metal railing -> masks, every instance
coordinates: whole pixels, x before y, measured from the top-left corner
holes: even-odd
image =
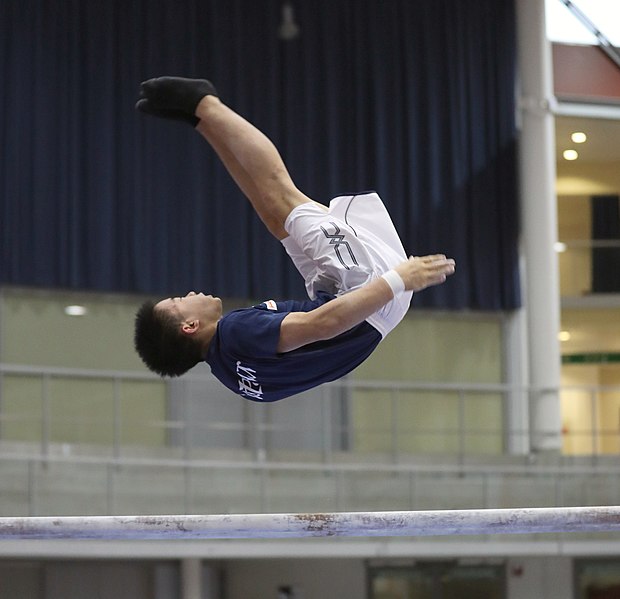
[[[610,268],[612,263],[616,261],[620,264],[620,240],[611,239],[607,240],[574,239],[561,241],[559,248],[560,284],[562,296],[588,296],[600,292],[593,288],[594,251],[600,256],[604,256]],[[620,289],[606,291],[602,293],[620,293]]]
[[[94,453],[115,458],[147,452],[186,459],[199,458],[217,449],[237,449],[259,461],[271,454],[301,450],[319,455],[319,461],[332,462],[335,452],[361,455],[378,454],[394,464],[419,455],[437,455],[457,458],[461,463],[470,457],[506,455],[513,439],[526,440],[521,446],[530,448],[531,431],[509,423],[507,404],[515,394],[515,388],[501,384],[433,383],[343,380],[321,387],[311,399],[289,399],[283,418],[282,405],[245,402],[221,389],[207,397],[192,398],[186,393],[174,393],[175,401],[186,404],[170,418],[168,384],[147,373],[34,367],[0,364],[0,443],[20,444],[38,455]],[[593,456],[620,453],[620,430],[617,422],[605,418],[604,402],[620,403],[620,387],[572,386],[561,389],[562,402],[570,404],[571,416],[562,431],[550,430],[546,434],[561,437],[565,454]],[[65,395],[74,381],[87,381],[92,393],[67,399]],[[146,402],[127,416],[128,408],[142,394],[147,398],[157,389],[156,411]],[[202,407],[213,404],[215,410],[198,417],[188,405],[192,400]],[[199,385],[213,382],[211,375],[189,375]],[[235,402],[236,414],[218,414],[217,406],[228,406]],[[533,390],[518,390],[532,402],[537,398]],[[127,384],[133,387],[129,397],[125,392]],[[221,444],[234,436],[237,442]],[[144,390],[134,388],[136,383],[145,385]],[[27,387],[18,385],[20,380],[29,382]],[[98,409],[90,410],[90,401]]]
[[[467,422],[467,397],[484,397],[502,405],[509,386],[496,384],[454,384],[416,383],[397,381],[365,381],[343,380],[323,386],[312,400],[317,401],[312,422],[308,422],[308,408],[298,419],[294,409],[286,421],[276,421],[271,417],[279,407],[268,404],[248,404],[237,420],[198,419],[191,416],[189,408],[178,410],[186,418],[182,419],[155,418],[147,411],[132,421],[134,427],[164,432],[163,439],[156,449],[171,447],[187,457],[200,447],[191,441],[202,433],[227,432],[240,433],[244,441],[237,448],[251,451],[257,460],[276,447],[294,450],[301,434],[314,436],[309,448],[322,452],[323,461],[329,461],[331,452],[343,450],[367,452],[374,451],[391,455],[393,461],[398,461],[413,437],[429,440],[430,452],[467,454],[468,445],[475,439],[480,445],[491,439],[493,447],[483,453],[502,453],[504,432],[503,405],[496,409],[495,424],[482,426]],[[119,458],[125,445],[135,448],[136,442],[124,442],[123,431],[133,426],[123,419],[123,387],[128,381],[164,385],[157,377],[140,373],[59,368],[45,368],[0,364],[0,441],[30,440],[39,445],[39,455],[49,456],[51,444],[70,447],[73,453],[82,445],[91,450],[93,445],[106,446],[113,457]],[[54,405],[63,399],[53,395],[52,386],[55,381],[64,381],[67,385],[80,380],[107,384],[110,404],[102,421],[88,414],[54,410]],[[40,401],[34,400],[35,411],[7,410],[6,404],[16,405],[20,398],[8,398],[2,382],[8,377],[25,377],[40,383]],[[416,416],[414,407],[428,402],[430,398],[438,398],[450,404],[450,423],[431,424],[407,423],[403,416]],[[368,409],[379,394],[381,398],[380,413],[385,416],[382,423],[357,423],[352,411]],[[338,411],[332,404],[342,401],[343,392],[347,399],[342,409],[350,413],[334,422],[331,416]],[[95,428],[108,442],[89,441],[87,430]],[[227,391],[220,391],[225,395],[205,399],[213,402],[230,401]],[[193,381],[210,381],[211,376],[194,376]],[[175,400],[186,404],[191,399],[186,395],[180,397]],[[74,434],[53,432],[61,426]],[[175,442],[169,443],[172,432],[177,433]],[[513,431],[509,434],[527,434],[527,431]],[[218,445],[207,444],[208,449],[216,449]],[[63,395],[63,389],[56,389],[56,395]],[[424,453],[424,447],[418,447],[417,452]],[[291,440],[287,447],[284,437]]]
[[[506,423],[506,404],[516,391],[505,384],[447,384],[345,380],[322,387],[312,399],[313,411],[296,418],[296,407],[309,406],[304,397],[291,400],[285,420],[275,418],[276,405],[251,404],[235,397],[211,397],[207,401],[238,401],[240,419],[198,419],[186,408],[179,411],[186,419],[153,417],[148,412],[126,420],[126,387],[141,383],[168,391],[167,384],[148,374],[1,365],[0,373],[0,515],[171,513],[236,513],[302,511],[456,509],[611,504],[620,502],[620,469],[612,452],[605,452],[608,437],[620,437],[619,431],[601,426],[599,403],[620,392],[620,387],[572,387],[561,390],[592,416],[581,429],[564,431],[563,440],[586,438],[589,450],[570,457],[530,454],[508,455],[508,436],[531,434]],[[66,409],[57,415],[56,408],[64,402],[58,381],[78,380],[107,389],[107,418],[88,413],[76,414]],[[30,411],[8,408],[19,404],[17,378],[23,377],[40,392]],[[167,433],[141,445],[140,437],[126,434],[134,426]],[[407,416],[430,404],[426,422],[409,422]],[[375,409],[386,418],[359,418],[355,410]],[[242,442],[222,449],[216,440],[236,435]],[[157,393],[166,400],[191,401],[190,395]],[[88,430],[110,429],[103,440],[89,438]],[[201,442],[204,433],[225,433],[210,444]],[[433,420],[438,408],[430,402],[442,403],[440,420]],[[487,406],[495,406],[495,412],[484,421]],[[194,381],[207,384],[211,377],[195,376]],[[304,434],[311,444],[299,447]],[[477,401],[484,408],[472,411]],[[87,433],[74,435],[81,427]]]

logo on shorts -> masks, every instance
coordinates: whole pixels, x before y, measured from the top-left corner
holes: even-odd
[[[255,370],[243,365],[240,361],[237,361],[236,366],[236,373],[238,377],[239,391],[240,394],[248,398],[255,400],[262,400],[263,392],[260,384],[256,377],[256,372]]]
[[[326,237],[330,240],[330,245],[333,245],[336,255],[338,259],[345,269],[349,270],[353,267],[358,265],[358,263],[349,244],[345,239],[345,234],[341,234],[341,230],[335,222],[331,221],[329,222],[334,228],[334,233],[329,233],[325,227],[321,225],[321,229]],[[345,248],[346,252],[342,253],[340,249],[341,245]]]

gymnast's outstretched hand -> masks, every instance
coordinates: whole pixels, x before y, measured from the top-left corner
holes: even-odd
[[[406,261],[393,268],[401,277],[405,285],[405,289],[416,292],[431,286],[438,285],[445,282],[446,278],[455,272],[455,261],[441,254],[418,257],[411,257]]]

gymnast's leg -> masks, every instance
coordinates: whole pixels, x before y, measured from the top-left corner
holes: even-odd
[[[192,123],[213,148],[238,186],[250,201],[256,212],[268,229],[277,239],[281,240],[288,236],[284,228],[284,222],[291,211],[298,205],[312,201],[295,186],[278,151],[268,137],[246,120],[228,107],[220,100],[214,87],[206,80],[195,80],[172,77],[163,77],[142,83],[142,98],[136,106],[144,112],[167,118],[182,119]]]

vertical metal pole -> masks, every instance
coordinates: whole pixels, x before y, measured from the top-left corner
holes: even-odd
[[[3,336],[4,326],[4,309],[5,296],[4,291],[0,286],[0,440],[2,440],[5,432],[4,417],[5,416],[4,409],[4,396],[3,392],[4,388],[4,374],[2,370],[2,366],[4,359],[4,340]]]
[[[254,459],[258,462],[263,462],[266,458],[265,436],[264,415],[263,410],[253,409],[251,410],[252,418],[252,422],[254,446]]]
[[[337,511],[341,511],[343,508],[343,496],[342,498],[343,493],[342,486],[343,486],[342,479],[343,473],[341,470],[337,470],[334,472],[335,486],[335,491],[336,507]]]
[[[51,415],[51,408],[50,404],[51,400],[50,395],[50,374],[43,374],[42,383],[42,397],[41,448],[41,455],[45,457],[49,457],[50,443]]]
[[[267,503],[266,492],[267,480],[266,482],[267,475],[265,467],[259,468],[260,480],[260,507],[263,512],[268,512]]]
[[[591,435],[592,443],[591,441],[593,459],[594,457],[595,459],[599,452],[598,433],[597,418],[598,414],[597,405],[597,393],[596,389],[592,389],[590,396],[591,410]]]
[[[181,560],[181,599],[203,599],[202,576],[202,560],[195,558],[185,558]]]
[[[248,450],[254,447],[252,437],[252,417],[250,407],[250,401],[245,401],[242,405],[241,410],[242,428],[243,448]]]
[[[483,508],[488,508],[490,504],[489,497],[489,473],[483,473]]]
[[[525,308],[521,308],[505,316],[502,320],[503,381],[510,388],[502,394],[503,401],[504,447],[506,452],[511,455],[526,455],[530,452],[529,433],[529,405],[527,388],[529,379],[528,366],[527,327],[527,317]],[[524,272],[523,258],[520,262],[520,272]]]
[[[113,515],[116,514],[115,505],[115,495],[114,482],[115,472],[117,467],[116,464],[110,463],[106,465],[106,500],[107,514]]]
[[[415,510],[415,501],[416,479],[416,473],[410,470],[409,475],[409,506],[411,510]]]
[[[121,432],[121,415],[120,402],[121,388],[120,390],[121,383],[119,378],[115,377],[113,381],[113,457],[118,460],[120,456]]]
[[[275,446],[274,439],[275,435],[275,431],[272,405],[268,404],[265,408],[260,410],[259,427],[261,433],[260,437],[261,441],[261,448],[260,457],[263,462],[266,458],[268,452],[272,451]]]
[[[34,470],[34,460],[28,460],[27,465],[27,476],[28,474],[27,482],[28,508],[28,512],[29,516],[36,516],[36,490],[35,488],[36,482]]]
[[[355,387],[347,385],[341,380],[338,386],[338,439],[337,450],[342,451],[351,452],[354,448],[354,435],[351,429],[351,420],[352,402],[355,401],[354,396]]]
[[[2,366],[4,359],[4,339],[3,335],[4,327],[4,305],[5,297],[4,290],[0,287],[0,441],[5,433],[4,420],[2,417],[4,414],[3,388],[4,390],[4,374],[2,370]]]
[[[464,394],[463,390],[459,389],[458,394],[458,405],[459,447],[459,463],[463,464],[465,457],[466,446],[465,445],[465,401]]]
[[[4,339],[3,335],[4,327],[4,322],[5,300],[5,295],[4,290],[0,287],[0,364],[4,363]]]
[[[564,254],[564,258],[570,265],[570,278],[569,289],[582,289],[588,286],[584,283],[582,286],[580,279],[580,274],[583,278],[583,275],[577,265],[580,263],[579,257],[582,252],[586,254],[586,259],[590,253],[590,248],[585,249],[580,247],[575,247],[571,244],[566,244],[566,253]],[[577,259],[573,258],[576,254]]]
[[[183,467],[184,479],[184,498],[183,502],[184,506],[184,514],[191,514],[191,476],[192,470],[189,464],[187,463]]]
[[[182,384],[183,402],[184,413],[183,416],[183,456],[184,460],[188,460],[190,456],[190,449],[191,441],[190,437],[191,431],[190,426],[191,420],[190,399],[190,395],[187,390],[187,385],[184,380]]]
[[[4,419],[5,415],[4,410],[3,391],[4,385],[4,374],[1,369],[1,361],[0,364],[0,440],[2,440],[4,436],[5,430]],[[0,337],[0,345],[1,343],[1,335]]]
[[[332,420],[333,410],[333,388],[324,384],[321,388],[321,405],[322,427],[321,435],[322,443],[322,459],[323,463],[332,463],[333,430],[333,424]]]
[[[397,464],[399,460],[399,453],[398,408],[399,391],[398,388],[390,388],[390,395],[391,417],[391,445],[392,461]]]
[[[257,420],[257,413],[254,405],[250,405],[252,406],[248,406],[249,414],[248,424],[250,433],[252,450],[255,462],[259,462],[259,446]]]

